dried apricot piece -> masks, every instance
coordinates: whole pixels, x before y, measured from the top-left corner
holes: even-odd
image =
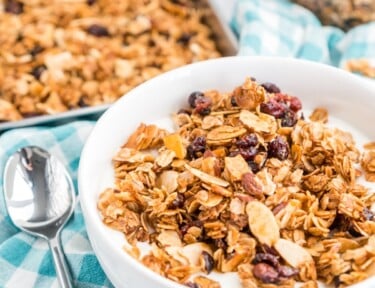
[[[184,147],[182,139],[180,135],[176,133],[175,133],[167,135],[163,139],[164,145],[169,149],[175,152],[177,158],[181,159],[185,158],[186,154],[186,148]]]

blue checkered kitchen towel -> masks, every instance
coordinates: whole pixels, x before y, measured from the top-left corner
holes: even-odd
[[[285,0],[237,0],[231,24],[240,41],[240,55],[268,55],[303,58],[339,66],[343,64],[345,60],[355,58],[375,58],[375,23],[360,26],[345,34],[341,30],[331,27],[322,27],[316,17],[306,10]],[[12,288],[27,287],[47,288],[58,286],[51,256],[46,242],[21,232],[14,227],[6,213],[2,191],[0,191],[0,287],[8,287]],[[63,161],[68,168],[75,184],[78,165],[81,149],[95,122],[85,121],[79,121],[56,127],[37,127],[12,130],[1,135],[0,140],[0,189],[2,189],[2,178],[4,165],[8,157],[19,148],[29,144],[38,145],[48,150]],[[75,287],[112,287],[99,265],[88,240],[80,208],[78,204],[72,217],[62,232],[63,248],[66,254],[68,263],[71,269]]]
[[[3,195],[3,180],[0,176],[0,287],[24,288],[31,287],[42,288],[59,287],[53,265],[52,258],[47,242],[42,239],[31,236],[15,228],[6,214]],[[22,147],[29,145],[37,145],[49,151],[63,162],[73,179],[74,184],[77,192],[77,169],[83,144],[91,131],[95,122],[89,121],[79,121],[56,127],[16,129],[2,134],[0,138],[0,174],[3,175],[4,166],[9,156]],[[75,287],[113,287],[104,274],[93,252],[86,233],[83,217],[78,204],[72,217],[62,231],[61,237],[67,261],[71,269]]]

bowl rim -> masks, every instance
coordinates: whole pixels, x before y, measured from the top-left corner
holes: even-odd
[[[87,164],[88,152],[88,147],[93,145],[93,140],[101,130],[105,128],[107,120],[121,106],[126,105],[127,100],[146,88],[160,81],[165,81],[176,74],[180,74],[187,70],[193,69],[202,65],[209,66],[218,63],[225,65],[236,62],[240,65],[252,64],[250,62],[270,62],[274,65],[282,65],[291,64],[293,67],[298,66],[304,66],[308,69],[314,69],[320,71],[337,74],[335,77],[339,78],[343,81],[349,81],[351,85],[361,86],[361,89],[367,89],[369,93],[375,93],[375,85],[364,80],[359,76],[339,68],[322,63],[302,59],[271,56],[228,56],[196,62],[191,64],[185,65],[163,73],[151,79],[144,82],[126,93],[121,97],[107,109],[94,126],[83,147],[80,158],[77,176],[78,180],[78,190],[82,212],[85,222],[94,223],[96,228],[103,237],[101,237],[106,244],[110,243],[109,236],[104,233],[105,224],[97,219],[97,214],[99,213],[96,206],[88,205],[90,196],[90,191],[85,190],[85,183],[88,179],[84,177],[84,171]],[[186,287],[178,283],[168,279],[153,271],[124,251],[122,258],[125,261],[140,273],[150,278],[157,283],[166,287]],[[110,249],[112,253],[118,253],[119,249],[107,244],[106,249]],[[375,280],[374,276],[359,283],[364,285],[369,280]],[[91,242],[89,230],[87,231],[90,243]],[[358,288],[365,286],[359,285]],[[94,250],[94,254],[98,253]],[[358,285],[354,285],[353,288]]]

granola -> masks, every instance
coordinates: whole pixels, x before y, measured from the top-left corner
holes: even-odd
[[[53,114],[89,106],[112,103],[136,85],[167,70],[189,63],[220,56],[208,25],[204,23],[204,16],[209,13],[206,6],[186,0],[175,1],[169,0],[139,0],[119,1],[97,0],[64,0],[60,1],[40,0],[0,0],[0,121],[15,121],[23,118],[46,114]]]
[[[113,158],[115,186],[105,190],[99,197],[98,208],[106,225],[123,232],[130,246],[125,249],[150,269],[170,279],[191,287],[220,287],[220,283],[209,277],[213,270],[218,273],[237,272],[243,287],[293,287],[298,282],[303,282],[303,287],[317,287],[319,281],[339,287],[345,287],[374,275],[375,259],[375,193],[358,181],[362,175],[369,181],[375,181],[375,143],[369,143],[360,151],[350,133],[328,126],[328,110],[317,107],[308,120],[303,117],[301,101],[296,97],[282,92],[276,85],[269,83],[260,84],[250,77],[242,85],[227,94],[218,91],[194,92],[188,97],[189,107],[185,107],[173,116],[177,127],[176,131],[170,132],[150,124],[140,124]],[[150,242],[151,251],[142,256],[137,247],[139,241]]]

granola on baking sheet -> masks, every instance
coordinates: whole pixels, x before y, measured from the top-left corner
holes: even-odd
[[[0,0],[0,121],[13,121],[28,117],[47,114],[54,114],[73,109],[109,103],[113,102],[133,87],[154,76],[168,70],[189,63],[220,56],[213,39],[210,27],[204,23],[203,19],[208,10],[204,7],[196,9],[192,1],[184,0],[179,1],[167,0],[130,0],[126,1],[92,0]]]
[[[142,124],[135,130],[113,158],[116,185],[103,191],[98,200],[98,208],[106,225],[123,232],[130,246],[124,249],[155,272],[189,287],[221,287],[218,282],[210,278],[212,271],[220,273],[237,272],[243,287],[294,287],[296,282],[303,282],[303,288],[317,287],[317,280],[340,287],[345,287],[375,274],[375,194],[357,180],[364,175],[368,181],[375,181],[375,143],[367,143],[361,153],[350,133],[327,125],[329,111],[318,107],[308,120],[301,114],[302,104],[297,97],[283,93],[274,83],[259,83],[249,77],[242,85],[227,93],[214,90],[193,92],[188,97],[188,105],[173,115],[177,128],[173,133],[154,125]],[[136,246],[139,241],[151,243],[151,251],[144,256]]]

